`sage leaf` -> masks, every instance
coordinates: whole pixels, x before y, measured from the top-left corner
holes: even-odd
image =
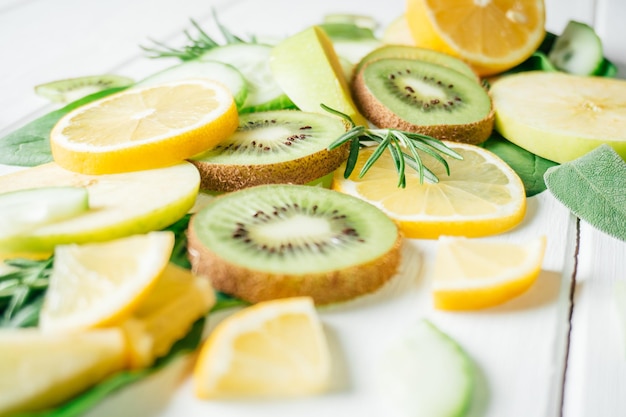
[[[0,164],[29,167],[43,164],[52,161],[49,138],[51,130],[58,121],[69,112],[83,105],[121,90],[126,87],[119,87],[105,90],[92,94],[70,103],[60,109],[48,113],[38,118],[18,129],[1,138],[0,139]]]
[[[609,145],[604,144],[575,160],[548,169],[544,176],[547,187],[554,196],[574,214],[594,227],[605,233],[626,242],[626,190],[624,186],[626,182],[626,163]]]
[[[544,180],[544,175],[547,169],[557,165],[557,163],[540,157],[520,147],[505,139],[495,132],[489,139],[482,144],[484,148],[494,153],[507,163],[518,175],[524,184],[526,194],[527,198],[547,190]]]

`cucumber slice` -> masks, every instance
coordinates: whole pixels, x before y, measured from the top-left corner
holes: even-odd
[[[14,236],[42,225],[74,217],[88,210],[89,206],[87,189],[82,187],[55,186],[53,187],[42,187],[4,193],[0,194],[0,236],[5,237]]]
[[[97,92],[116,87],[124,87],[132,85],[135,81],[130,78],[118,75],[110,74],[86,76],[53,81],[38,85],[34,89],[36,94],[55,102],[68,103]]]
[[[217,47],[208,51],[199,58],[200,61],[217,61],[231,65],[239,70],[243,75],[248,84],[248,94],[244,104],[240,110],[241,113],[256,111],[289,108],[294,108],[295,106],[278,85],[271,71],[269,63],[272,46],[259,44],[237,43]]]
[[[135,85],[135,87],[140,87],[185,79],[202,78],[209,78],[221,82],[230,90],[232,94],[238,109],[242,107],[248,95],[248,86],[246,81],[241,72],[231,65],[222,62],[212,61],[189,61],[165,69],[142,80]]]
[[[597,72],[602,66],[604,60],[602,44],[600,39],[592,27],[584,23],[574,21],[570,21],[560,36],[557,37],[548,55],[549,60],[553,63],[556,68],[562,71],[578,75],[591,75]]]
[[[407,333],[403,335],[385,352],[378,375],[381,394],[386,401],[391,415],[410,417],[458,417],[466,415],[469,409],[473,395],[475,382],[474,366],[470,359],[457,343],[427,320],[421,320]]]

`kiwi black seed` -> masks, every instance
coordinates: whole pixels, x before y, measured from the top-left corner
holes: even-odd
[[[209,278],[215,289],[253,303],[261,301],[294,296],[311,296],[317,304],[326,304],[347,300],[376,290],[393,277],[399,265],[402,236],[396,224],[378,208],[360,199],[325,188],[300,185],[275,184],[258,186],[220,195],[192,217],[188,230],[190,262],[195,273]]]
[[[448,54],[430,49],[407,45],[385,45],[375,49],[363,57],[356,67],[355,74],[368,64],[381,59],[404,59],[424,61],[440,65],[457,71],[478,82],[479,78],[469,65],[459,59]]]
[[[494,112],[490,96],[486,90],[474,80],[456,71],[437,64],[417,60],[389,58],[371,62],[358,72],[352,84],[353,96],[362,113],[377,127],[392,128],[425,134],[440,139],[475,144],[485,141],[493,130]]]
[[[232,191],[257,185],[268,184],[305,184],[331,173],[347,158],[348,148],[344,146],[328,151],[327,147],[346,131],[347,127],[344,121],[335,116],[291,110],[278,110],[245,114],[240,115],[238,130],[226,140],[207,152],[195,157],[191,161],[201,173],[201,188],[214,191]]]
[[[54,102],[67,102],[86,95],[107,89],[119,87],[126,87],[132,85],[135,81],[127,77],[113,74],[106,74],[102,75],[86,76],[53,81],[35,86],[35,93]]]

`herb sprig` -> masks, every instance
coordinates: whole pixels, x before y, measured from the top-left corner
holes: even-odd
[[[321,103],[323,109],[344,119],[350,126],[349,130],[327,147],[330,151],[350,141],[350,149],[343,178],[348,178],[352,173],[355,167],[360,149],[374,144],[378,144],[359,172],[359,178],[363,177],[386,150],[391,153],[398,175],[398,187],[406,188],[406,165],[415,170],[419,174],[420,184],[425,180],[435,183],[439,181],[438,177],[424,164],[418,150],[431,156],[445,167],[446,173],[450,175],[449,165],[441,155],[442,154],[462,161],[463,157],[438,139],[422,134],[387,128],[369,128],[365,126],[357,126],[349,116]]]
[[[34,260],[18,258],[3,261],[10,267],[10,271],[0,276],[0,327],[28,327],[37,325],[39,313],[52,269],[52,257],[44,260]]]
[[[184,61],[190,61],[198,58],[208,51],[222,45],[209,36],[195,20],[190,19],[192,25],[198,33],[195,38],[187,29],[183,32],[189,43],[178,49],[169,46],[161,42],[151,39],[149,40],[154,43],[157,47],[150,47],[140,46],[144,51],[148,53],[150,58],[163,58],[174,57]],[[235,35],[219,22],[216,15],[215,10],[213,10],[213,18],[226,44],[257,43],[256,38],[252,37],[249,41]]]

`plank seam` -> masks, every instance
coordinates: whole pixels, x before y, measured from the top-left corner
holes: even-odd
[[[565,390],[567,373],[569,360],[570,347],[572,330],[572,321],[574,309],[575,289],[576,289],[578,266],[578,261],[580,246],[580,219],[576,217],[576,234],[574,256],[574,262],[569,293],[569,307],[567,323],[568,329],[565,344],[564,366],[561,378],[560,405],[560,411],[559,416],[564,417]]]

